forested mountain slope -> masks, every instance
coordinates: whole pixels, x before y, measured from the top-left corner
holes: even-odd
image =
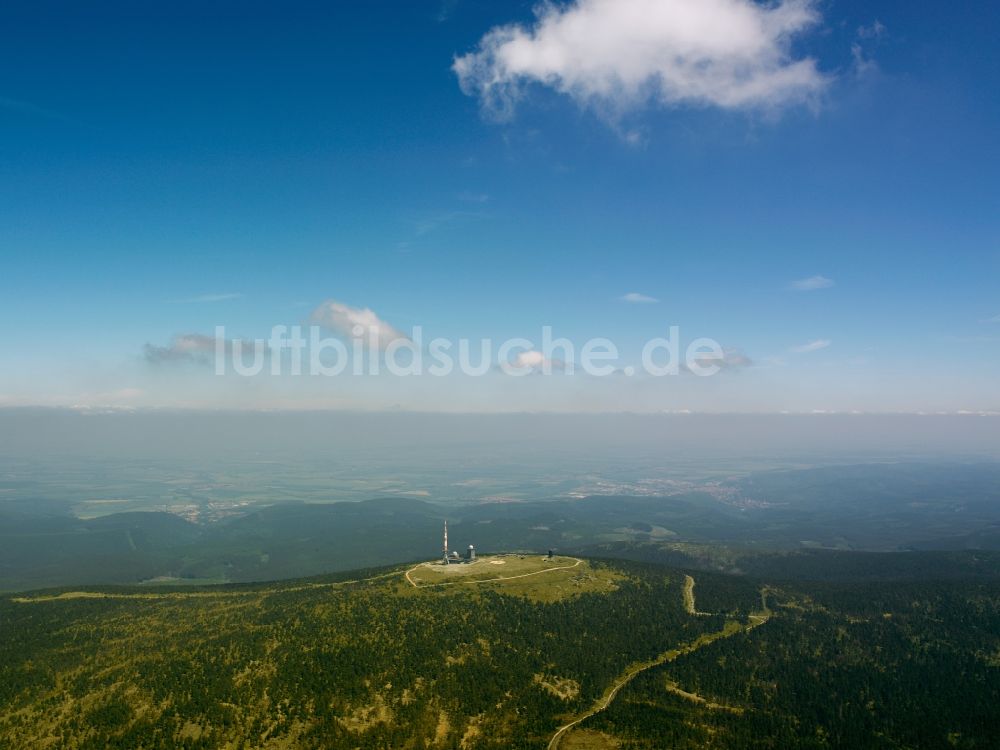
[[[0,745],[12,748],[206,748],[229,747],[383,748],[822,747],[996,747],[1000,719],[1000,589],[995,580],[888,583],[778,582],[667,568],[652,564],[514,555],[483,560],[445,574],[432,567],[395,568],[279,583],[176,589],[124,588],[53,590],[0,598]]]

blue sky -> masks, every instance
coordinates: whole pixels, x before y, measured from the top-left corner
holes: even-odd
[[[561,5],[540,20],[529,2],[361,2],[353,3],[157,3],[8,3],[0,11],[0,312],[7,346],[0,362],[0,404],[406,408],[438,410],[1000,411],[1000,263],[998,155],[1000,68],[994,3],[785,2],[784,33],[747,0],[712,0],[701,25],[686,15],[693,0],[630,0],[651,35],[642,46],[603,0]],[[236,383],[187,363],[151,362],[145,346],[169,347],[174,336],[226,329],[236,336],[265,337],[272,325],[303,323],[322,301],[366,308],[402,332],[418,324],[432,335],[536,339],[543,324],[576,341],[603,335],[617,342],[625,363],[635,361],[643,342],[679,324],[685,337],[711,336],[748,362],[709,379],[488,379],[456,383],[308,379]],[[702,59],[700,66],[675,69],[670,44]],[[740,34],[746,19],[761,21],[758,36]],[[480,66],[463,78],[455,57]],[[658,300],[628,303],[629,292]]]

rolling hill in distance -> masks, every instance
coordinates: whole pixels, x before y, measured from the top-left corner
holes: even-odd
[[[490,551],[580,550],[623,542],[672,549],[686,561],[725,569],[740,554],[766,550],[829,549],[878,551],[1000,549],[1000,464],[860,464],[789,471],[754,472],[731,480],[712,481],[700,489],[689,483],[669,494],[628,495],[638,485],[630,484],[621,494],[535,500],[508,498],[471,504],[435,503],[415,497],[387,497],[355,502],[311,503],[288,501],[273,505],[244,505],[217,520],[196,523],[164,511],[128,511],[87,518],[74,516],[73,506],[13,499],[0,503],[0,590],[88,583],[132,584],[148,581],[242,582],[272,580],[409,561],[431,554],[442,522],[449,519],[454,538]]]
[[[429,419],[424,439],[410,445],[414,416],[379,417],[367,438],[380,448],[360,457],[328,422],[291,415],[235,416],[241,423],[270,429],[231,432],[238,444],[212,448],[217,436],[194,429],[188,445],[170,434],[185,421],[174,416],[42,413],[66,429],[51,433],[58,458],[36,454],[29,431],[22,442],[5,432],[0,493],[0,745],[13,748],[397,748],[582,750],[700,748],[994,747],[1000,694],[1000,462],[986,450],[970,450],[959,434],[966,425],[982,441],[979,421],[942,420],[945,436],[869,419],[874,431],[912,432],[912,442],[863,462],[855,444],[829,454],[828,435],[816,441],[769,420],[734,419],[732,448],[709,435],[677,436],[685,421],[614,418],[606,424],[635,427],[636,435],[609,442],[573,439],[577,419],[526,418],[544,434],[520,438],[503,417],[473,443],[463,419]],[[440,565],[443,522],[453,549],[477,548],[476,562]],[[299,429],[291,450],[266,454],[274,426]],[[169,450],[133,441],[135,429],[170,440]],[[565,433],[563,447],[539,460],[538,442]],[[73,425],[82,425],[101,440],[75,446]],[[742,442],[754,430],[768,439],[752,450]]]

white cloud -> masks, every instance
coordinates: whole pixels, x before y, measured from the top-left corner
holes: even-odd
[[[400,339],[409,340],[406,335],[379,317],[375,312],[368,308],[355,308],[334,300],[327,300],[314,309],[310,317],[310,321],[347,337],[361,337],[366,344],[373,340],[379,349],[385,349],[392,341]]]
[[[872,59],[867,56],[861,44],[855,43],[851,45],[851,52],[854,71],[857,76],[863,76],[878,70],[878,64]]]
[[[565,361],[555,358],[546,358],[541,351],[533,349],[519,352],[508,362],[499,362],[498,369],[503,372],[510,372],[529,371],[537,373],[566,370],[567,365]]]
[[[858,38],[865,39],[877,39],[882,37],[886,31],[886,27],[877,18],[871,25],[858,27],[857,32],[856,31]]]
[[[989,318],[983,322],[991,323],[1000,323],[1000,314],[999,314],[991,318]]]
[[[534,350],[519,352],[514,361],[515,366],[520,368],[531,367],[539,367],[543,365],[545,361],[545,357],[540,351]]]
[[[544,357],[543,353],[537,350],[531,350],[518,353],[513,364],[517,368],[528,368],[541,369],[546,367],[554,369],[563,369],[566,363],[559,359],[548,359]]]
[[[856,32],[857,41],[851,45],[851,53],[853,61],[855,75],[862,76],[877,71],[878,65],[865,48],[877,45],[887,29],[877,18],[870,26],[859,26]]]
[[[741,350],[729,348],[722,351],[721,356],[714,356],[709,353],[696,357],[694,361],[700,368],[706,368],[714,366],[720,368],[720,370],[737,370],[753,366],[754,362],[745,354]],[[684,370],[690,370],[685,365]]]
[[[443,23],[450,20],[459,3],[459,0],[442,0],[436,19],[438,23]]]
[[[790,288],[797,291],[810,291],[832,287],[836,283],[832,280],[821,275],[815,275],[810,277],[792,281],[789,285]]]
[[[656,303],[660,301],[658,299],[647,295],[636,292],[630,292],[621,297],[622,301],[635,304],[641,304]]]
[[[175,335],[168,346],[158,346],[147,343],[144,348],[144,357],[148,363],[155,365],[188,362],[204,364],[211,362],[214,355],[216,342],[215,338],[202,334],[190,333]]]
[[[537,20],[529,28],[516,23],[493,28],[482,38],[476,51],[455,58],[453,69],[465,94],[479,97],[486,112],[500,119],[510,118],[528,83],[542,84],[572,98],[581,106],[593,106],[613,118],[651,103],[666,106],[683,104],[730,109],[769,108],[813,99],[829,81],[811,57],[795,58],[790,51],[792,40],[821,20],[812,0],[780,0],[765,5],[748,0],[577,0],[565,6],[545,2],[536,9]]]
[[[832,345],[832,341],[828,339],[817,339],[798,346],[792,347],[790,351],[797,353],[808,353],[824,349]]]
[[[725,349],[721,360],[715,362],[726,368],[736,368],[749,367],[753,365],[753,361],[746,355],[742,351],[734,349]]]

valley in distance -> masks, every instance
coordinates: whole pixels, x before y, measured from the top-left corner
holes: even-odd
[[[14,748],[675,748],[992,748],[1000,739],[1000,462],[975,446],[989,445],[983,422],[941,418],[915,433],[912,423],[860,419],[870,440],[907,446],[865,459],[865,440],[832,439],[838,421],[730,421],[721,441],[719,427],[677,438],[683,419],[603,421],[619,440],[567,439],[556,459],[541,460],[531,437],[513,440],[525,422],[477,417],[475,441],[461,421],[386,417],[384,433],[369,436],[365,461],[351,451],[340,427],[286,414],[237,418],[268,427],[228,448],[196,428],[185,446],[150,455],[127,438],[154,416],[18,414],[22,426],[64,419],[50,459],[31,451],[31,430],[4,445],[0,494],[0,746]],[[578,418],[525,419],[549,442],[551,432],[572,434]],[[73,449],[73,425],[102,435],[101,451]],[[286,437],[283,451],[268,446],[274,426]]]

